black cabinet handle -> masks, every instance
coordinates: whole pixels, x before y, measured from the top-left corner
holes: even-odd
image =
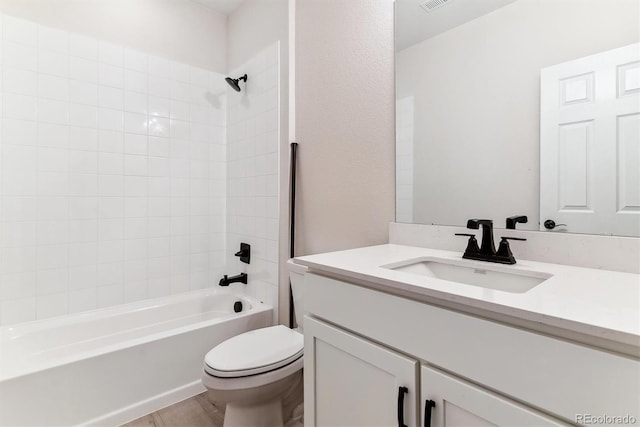
[[[397,411],[398,423],[398,427],[408,427],[404,422],[404,397],[408,392],[408,388],[400,385],[398,392]]]
[[[432,410],[436,405],[435,401],[431,400],[427,400],[425,401],[424,418],[424,427],[431,427],[431,420]]]

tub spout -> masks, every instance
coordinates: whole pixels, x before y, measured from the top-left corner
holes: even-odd
[[[229,284],[238,282],[242,283],[247,284],[248,279],[248,275],[246,273],[242,273],[236,276],[228,277],[226,274],[219,282],[219,286],[229,286]]]

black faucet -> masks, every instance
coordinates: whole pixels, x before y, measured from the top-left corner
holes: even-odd
[[[481,245],[478,254],[484,256],[495,256],[496,252],[493,235],[493,221],[486,219],[469,219],[467,222],[467,228],[472,229],[479,229],[480,226],[482,226],[482,236]]]
[[[248,275],[246,273],[242,273],[236,276],[228,277],[226,274],[219,282],[219,286],[229,286],[229,284],[239,282],[245,284],[247,284],[248,279]]]
[[[501,237],[501,241],[498,249],[496,252],[493,235],[493,221],[486,219],[469,219],[467,223],[467,228],[472,229],[478,229],[482,225],[482,240],[481,245],[478,249],[477,241],[474,234],[460,233],[456,233],[456,235],[465,236],[469,237],[468,244],[462,258],[506,264],[515,264],[516,261],[510,249],[508,240],[515,240],[524,241],[527,239],[512,237]]]
[[[516,229],[516,224],[519,223],[525,223],[529,222],[527,216],[523,215],[518,215],[516,216],[507,217],[506,220],[506,228],[509,229]]]

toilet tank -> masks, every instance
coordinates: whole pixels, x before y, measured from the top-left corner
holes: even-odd
[[[296,320],[299,330],[302,330],[304,310],[303,297],[304,291],[303,293],[304,275],[309,269],[305,266],[297,264],[290,258],[287,262],[287,267],[291,283],[293,296]]]

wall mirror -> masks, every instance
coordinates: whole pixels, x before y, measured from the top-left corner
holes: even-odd
[[[640,236],[640,0],[396,0],[396,162],[396,218],[398,222],[465,226],[467,218],[492,218],[496,227],[505,227],[505,218],[516,215],[527,215],[528,223],[518,225],[518,229],[628,236]]]

